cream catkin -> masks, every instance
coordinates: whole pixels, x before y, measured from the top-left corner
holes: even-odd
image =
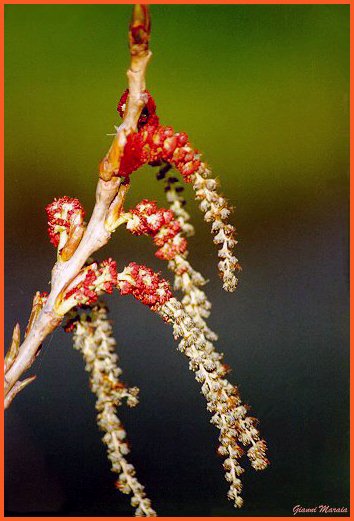
[[[211,422],[220,430],[218,453],[225,458],[224,466],[226,479],[230,485],[228,496],[238,508],[244,503],[241,496],[242,484],[239,477],[244,470],[238,461],[246,450],[252,466],[257,470],[262,470],[267,467],[268,461],[265,455],[266,449],[266,442],[261,439],[258,431],[255,426],[256,419],[247,416],[247,408],[242,404],[237,387],[231,384],[225,377],[229,369],[221,362],[221,355],[216,354],[213,350],[209,353],[208,343],[203,332],[196,325],[193,320],[186,312],[182,304],[173,297],[159,308],[158,312],[164,320],[173,324],[173,331],[175,339],[180,338],[178,349],[189,358],[189,367],[195,374],[195,378],[201,385],[201,390],[207,401],[207,408],[212,414]]]
[[[217,341],[217,335],[208,326],[205,320],[210,314],[211,305],[205,293],[200,288],[206,284],[207,282],[203,276],[193,268],[187,259],[188,255],[188,249],[185,252],[177,255],[169,261],[168,266],[175,276],[174,281],[174,289],[182,291],[183,295],[182,302],[187,312],[193,319],[198,327],[202,329],[207,339]],[[189,223],[190,217],[189,213],[184,209],[185,201],[178,186],[176,186],[177,179],[173,177],[169,177],[166,183],[166,194],[167,200],[170,204],[170,209],[174,214],[181,227],[181,233],[186,236],[191,236],[194,232],[193,226]]]
[[[146,90],[146,100],[144,116],[139,120],[137,133],[129,137],[122,159],[119,172],[121,176],[128,177],[142,165],[148,163],[153,166],[163,163],[162,175],[169,170],[166,164],[176,169],[187,183],[191,183],[195,192],[196,199],[200,201],[199,207],[204,214],[204,221],[212,223],[211,230],[214,235],[213,242],[220,247],[218,254],[220,259],[218,267],[223,283],[223,288],[227,291],[232,292],[236,289],[238,281],[235,272],[240,271],[240,266],[233,252],[237,242],[235,238],[236,231],[234,226],[228,223],[228,218],[231,210],[225,197],[219,193],[217,180],[212,177],[211,172],[207,165],[201,160],[201,154],[193,148],[186,133],[182,132],[175,133],[172,127],[160,125],[156,110],[156,103]],[[118,111],[123,118],[130,91],[125,91],[122,96],[118,105]]]
[[[226,199],[217,192],[218,182],[212,177],[210,169],[203,163],[201,163],[196,173],[191,176],[191,181],[196,197],[200,202],[199,206],[204,215],[204,221],[211,223],[211,230],[214,235],[213,243],[221,246],[218,252],[220,260],[218,264],[218,268],[222,276],[223,284],[223,288],[227,291],[234,291],[239,283],[234,271],[240,271],[238,260],[233,254],[233,250],[237,243],[235,236],[235,228],[227,222],[230,212]]]
[[[191,316],[198,327],[202,329],[207,339],[213,341],[217,340],[217,335],[208,326],[205,320],[210,314],[211,305],[205,293],[200,288],[206,284],[207,282],[201,274],[193,268],[187,259],[188,255],[188,249],[183,252],[177,253],[168,263],[168,267],[174,274],[174,290],[180,290],[183,294],[182,303],[185,308],[187,313]],[[163,180],[165,185],[165,192],[170,211],[171,210],[180,226],[180,234],[186,237],[194,235],[194,227],[190,223],[190,214],[185,210],[186,201],[183,195],[184,188],[177,178],[168,174],[172,167],[169,163],[165,163],[160,168],[156,176],[158,180]]]
[[[156,513],[151,506],[151,501],[147,498],[143,487],[136,477],[135,468],[127,461],[126,456],[130,452],[126,439],[126,432],[116,412],[117,408],[125,399],[131,408],[138,404],[138,387],[128,388],[121,382],[120,378],[122,371],[118,365],[118,357],[115,351],[116,342],[112,333],[112,327],[107,315],[107,308],[101,303],[97,303],[87,314],[83,313],[74,324],[74,348],[81,352],[85,362],[85,369],[90,375],[90,384],[92,392],[96,395],[97,422],[100,429],[104,432],[103,441],[107,448],[108,459],[111,463],[111,470],[119,476],[115,487],[122,492],[131,495],[131,504],[135,509],[135,516],[155,517]]]

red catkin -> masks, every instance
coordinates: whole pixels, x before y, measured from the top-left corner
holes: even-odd
[[[198,169],[201,163],[198,152],[192,148],[189,142],[187,134],[183,132],[179,133],[175,133],[172,127],[164,126],[159,123],[159,119],[156,113],[156,104],[148,91],[145,91],[147,100],[138,122],[138,132],[129,135],[127,141],[121,161],[119,171],[119,175],[123,177],[129,177],[132,173],[145,164],[166,161],[173,165],[183,176],[186,182],[190,182],[190,176],[194,174]],[[122,96],[118,104],[117,109],[122,118],[128,101],[129,93],[127,89]]]
[[[84,210],[78,199],[65,196],[60,198],[56,199],[51,203],[47,205],[45,209],[47,214],[48,222],[48,233],[50,238],[50,242],[56,247],[58,247],[60,239],[60,232],[65,230],[69,232],[71,227],[75,225],[78,222],[82,222],[85,214]]]
[[[117,287],[122,295],[132,294],[135,298],[150,308],[154,311],[158,310],[165,303],[172,298],[172,294],[169,283],[152,270],[143,265],[139,265],[133,262],[132,262],[120,273],[118,275]]]
[[[127,212],[132,216],[127,224],[127,229],[135,235],[148,235],[152,236],[155,244],[159,248],[155,254],[159,258],[163,260],[172,260],[177,254],[181,254],[185,252],[187,247],[187,242],[185,238],[181,236],[181,226],[175,219],[172,211],[162,208],[158,208],[156,202],[144,199],[132,209]]]

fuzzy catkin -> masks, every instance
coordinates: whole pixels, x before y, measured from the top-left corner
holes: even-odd
[[[218,185],[217,181],[213,178],[210,170],[202,161],[196,173],[193,174],[190,179],[197,199],[200,201],[199,207],[204,214],[204,221],[211,223],[211,230],[214,235],[213,243],[220,246],[218,253],[220,260],[218,264],[218,268],[221,274],[223,282],[223,288],[227,291],[234,291],[239,283],[235,273],[240,270],[238,259],[234,256],[233,251],[237,243],[235,236],[235,227],[228,223],[228,218],[230,214],[230,209],[225,198],[217,192]]]
[[[218,453],[226,458],[224,465],[226,479],[230,484],[228,495],[236,507],[242,507],[243,501],[240,495],[242,486],[239,476],[244,470],[237,461],[243,455],[243,449],[235,442],[235,438],[245,446],[252,445],[247,453],[253,467],[260,470],[266,467],[268,463],[265,457],[266,446],[264,441],[259,439],[258,431],[254,427],[256,420],[247,416],[247,409],[242,403],[236,387],[232,386],[223,376],[227,373],[222,362],[222,354],[217,352],[213,343],[218,337],[208,326],[205,319],[209,317],[211,305],[204,292],[199,288],[207,282],[201,274],[193,269],[188,260],[188,250],[169,261],[168,267],[175,274],[174,288],[184,293],[181,304],[186,314],[190,316],[202,335],[191,335],[196,344],[184,349],[183,339],[179,347],[190,359],[190,369],[196,372],[196,379],[202,384],[202,391],[208,402],[207,408],[213,415],[211,421],[220,431]],[[228,214],[224,215],[220,208],[225,203],[215,204],[220,198],[211,192],[215,187],[213,179],[206,181],[197,173],[192,178],[198,198],[202,199],[201,208],[206,211],[206,218],[213,221],[213,231],[218,233],[214,239],[218,243],[220,238],[229,241],[233,233],[226,235],[224,231],[229,229],[229,225],[224,225],[223,220]],[[180,225],[182,234],[189,235],[190,217],[185,208],[185,200],[181,194],[182,190],[176,188],[177,179],[173,177],[166,178],[160,174],[158,178],[165,178],[165,186],[166,198]],[[229,280],[232,285],[237,284],[233,274],[234,264],[229,274],[227,266],[230,261],[227,254],[224,258],[226,269],[223,277]],[[175,324],[175,336],[184,336],[185,330],[178,330]],[[177,301],[171,305],[179,310]],[[188,324],[188,317],[184,316],[183,320]],[[206,170],[202,163],[199,168]],[[234,242],[226,245],[234,246]],[[171,315],[170,320],[174,320]]]
[[[168,267],[174,274],[174,290],[180,290],[183,294],[182,303],[188,313],[193,319],[197,326],[202,329],[207,339],[213,341],[217,340],[217,335],[208,326],[205,319],[209,317],[210,313],[211,305],[204,291],[201,289],[207,282],[202,275],[193,268],[187,259],[189,253],[187,249],[185,252],[178,254],[168,262]],[[157,180],[164,180],[166,198],[170,208],[181,228],[181,234],[187,237],[194,235],[195,231],[193,226],[190,222],[190,214],[185,210],[186,201],[183,196],[184,188],[179,182],[177,178],[172,175],[166,175],[172,167],[168,164],[164,164],[160,169],[157,175]]]
[[[189,358],[189,367],[195,374],[195,378],[201,385],[201,390],[207,402],[207,408],[212,414],[211,422],[220,430],[218,453],[225,458],[224,465],[226,479],[229,483],[228,498],[232,500],[237,508],[244,504],[241,496],[242,484],[239,477],[244,471],[239,462],[242,455],[246,451],[253,467],[257,470],[263,470],[269,463],[265,455],[266,451],[266,443],[261,439],[258,431],[255,426],[257,420],[247,416],[247,408],[242,404],[237,387],[233,385],[225,378],[228,368],[222,363],[220,355],[210,348],[204,334],[196,325],[193,320],[186,312],[182,304],[173,297],[157,310],[165,321],[172,323],[174,337],[180,339],[178,349]]]
[[[85,362],[85,369],[90,375],[90,386],[92,391],[96,396],[97,423],[100,429],[104,432],[103,441],[107,448],[107,454],[111,464],[111,470],[119,476],[115,487],[122,492],[131,495],[131,504],[135,509],[135,516],[155,517],[156,513],[151,506],[151,501],[147,498],[143,487],[136,477],[135,468],[127,461],[126,456],[130,451],[126,439],[126,431],[117,414],[116,409],[125,399],[130,408],[138,404],[138,387],[128,388],[119,380],[122,372],[118,364],[118,357],[115,351],[116,342],[112,333],[112,327],[107,315],[107,309],[101,302],[92,307],[88,314],[83,313],[75,324],[74,335],[74,348],[81,352]]]
[[[237,242],[235,238],[236,229],[228,221],[231,210],[225,197],[219,193],[217,180],[212,177],[211,172],[207,165],[201,159],[201,154],[193,148],[186,133],[182,132],[174,132],[173,128],[161,125],[156,112],[156,104],[148,91],[145,91],[147,99],[143,116],[138,120],[138,132],[129,134],[120,165],[119,176],[128,177],[141,166],[147,163],[152,165],[163,164],[161,177],[168,171],[170,166],[176,169],[187,183],[192,183],[196,199],[200,201],[199,207],[204,214],[204,221],[212,223],[211,230],[214,235],[213,240],[214,244],[221,246],[218,253],[220,259],[218,266],[224,289],[231,292],[236,289],[238,280],[235,274],[241,268],[233,252]],[[120,115],[124,117],[129,91],[124,91],[117,108]]]

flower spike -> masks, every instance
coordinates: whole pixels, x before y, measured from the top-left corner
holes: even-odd
[[[181,338],[178,349],[190,359],[189,367],[195,374],[195,378],[201,385],[202,394],[206,397],[208,411],[212,413],[211,423],[220,430],[218,454],[226,458],[224,463],[225,477],[230,485],[228,497],[238,509],[244,504],[240,494],[243,486],[239,477],[244,471],[239,462],[246,450],[247,446],[252,445],[247,454],[253,467],[257,470],[264,470],[270,464],[265,455],[267,447],[265,441],[260,439],[259,433],[256,427],[256,419],[247,416],[247,407],[243,405],[237,387],[231,384],[226,378],[229,368],[222,361],[222,356],[215,356],[205,348],[209,344],[202,331],[185,311],[184,306],[173,297],[159,308],[158,312],[166,322],[172,323],[175,339]]]
[[[125,399],[129,407],[137,406],[139,389],[136,387],[128,388],[121,380],[122,369],[118,366],[119,358],[115,351],[116,342],[113,336],[112,326],[107,314],[108,309],[100,302],[78,317],[72,328],[74,333],[74,348],[81,352],[85,362],[85,369],[90,373],[90,386],[92,391],[96,396],[97,423],[100,429],[104,434],[102,440],[107,448],[107,454],[111,464],[111,470],[119,476],[115,484],[117,489],[126,494],[131,494],[131,504],[135,509],[135,516],[155,517],[156,513],[151,506],[151,501],[147,497],[143,485],[137,480],[135,468],[128,462],[127,456],[130,451],[126,431],[117,413],[117,409]]]
[[[205,221],[212,223],[211,230],[214,235],[213,243],[220,246],[218,268],[223,281],[223,286],[226,291],[235,291],[238,281],[235,273],[241,269],[237,258],[232,254],[237,243],[235,236],[235,228],[227,222],[231,211],[225,198],[219,194],[217,181],[211,177],[211,172],[207,165],[202,161],[200,153],[191,146],[187,133],[181,132],[176,133],[173,128],[161,125],[156,114],[156,106],[148,93],[148,98],[138,123],[138,132],[129,136],[121,160],[119,168],[119,175],[128,178],[137,169],[147,163],[154,165],[164,162],[172,166],[180,172],[185,182],[191,183],[195,192],[196,199],[200,201],[199,206],[204,215]],[[123,95],[118,105],[118,112],[123,115],[128,97],[127,90]]]
[[[124,217],[127,222],[127,228],[133,235],[149,235],[153,237],[154,242],[158,248],[155,254],[158,258],[165,260],[170,260],[175,259],[176,255],[184,253],[187,247],[186,239],[181,234],[181,227],[178,221],[175,219],[172,211],[162,208],[158,208],[156,202],[144,199],[132,209],[126,213]]]
[[[174,200],[174,207],[177,211],[178,220],[171,209],[158,208],[155,202],[146,199],[137,204],[135,208],[122,215],[121,219],[126,221],[127,229],[135,235],[151,235],[155,243],[159,248],[155,254],[158,258],[169,261],[167,266],[175,275],[174,288],[183,291],[184,295],[182,303],[195,322],[197,326],[201,328],[209,340],[216,340],[217,336],[207,325],[204,319],[208,317],[211,305],[205,294],[199,287],[206,284],[206,281],[199,272],[195,271],[187,260],[187,242],[183,234],[190,232],[190,225],[186,222],[189,218],[188,214],[181,209],[179,199]]]
[[[152,309],[154,311],[158,309],[172,297],[172,293],[168,282],[150,269],[143,265],[139,265],[133,262],[132,261],[117,277],[117,287],[122,295],[132,294],[135,298]]]
[[[159,314],[163,320],[172,324],[175,339],[180,338],[178,349],[188,357],[190,369],[195,373],[195,378],[201,385],[201,390],[207,401],[207,410],[212,413],[211,422],[220,430],[218,454],[226,458],[224,463],[225,477],[230,484],[228,496],[234,503],[235,507],[240,507],[244,504],[241,496],[242,484],[239,476],[245,471],[238,462],[246,451],[253,467],[257,470],[264,470],[269,463],[265,455],[267,447],[265,441],[260,438],[255,419],[247,416],[247,407],[242,404],[237,387],[232,385],[226,378],[229,368],[222,361],[222,356],[207,348],[208,342],[203,332],[186,312],[184,306],[173,297],[167,282],[148,268],[132,263],[118,275],[117,287],[123,295],[130,294]]]

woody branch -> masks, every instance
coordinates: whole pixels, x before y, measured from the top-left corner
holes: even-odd
[[[99,178],[96,190],[96,202],[86,230],[83,224],[80,228],[82,235],[70,237],[53,268],[51,279],[51,291],[44,305],[35,320],[30,320],[24,342],[20,346],[18,325],[14,331],[13,342],[5,360],[5,381],[4,385],[5,397],[5,409],[9,406],[18,392],[34,379],[33,377],[20,381],[21,375],[31,367],[45,338],[59,326],[64,316],[56,311],[56,301],[65,289],[78,274],[89,257],[107,243],[112,235],[107,222],[117,218],[121,212],[124,200],[129,184],[122,182],[122,178],[118,176],[120,162],[128,135],[136,130],[138,120],[145,102],[145,72],[152,53],[149,49],[150,27],[150,18],[147,6],[135,5],[129,32],[130,64],[127,74],[130,94],[123,121],[114,138],[111,147],[99,166]]]

